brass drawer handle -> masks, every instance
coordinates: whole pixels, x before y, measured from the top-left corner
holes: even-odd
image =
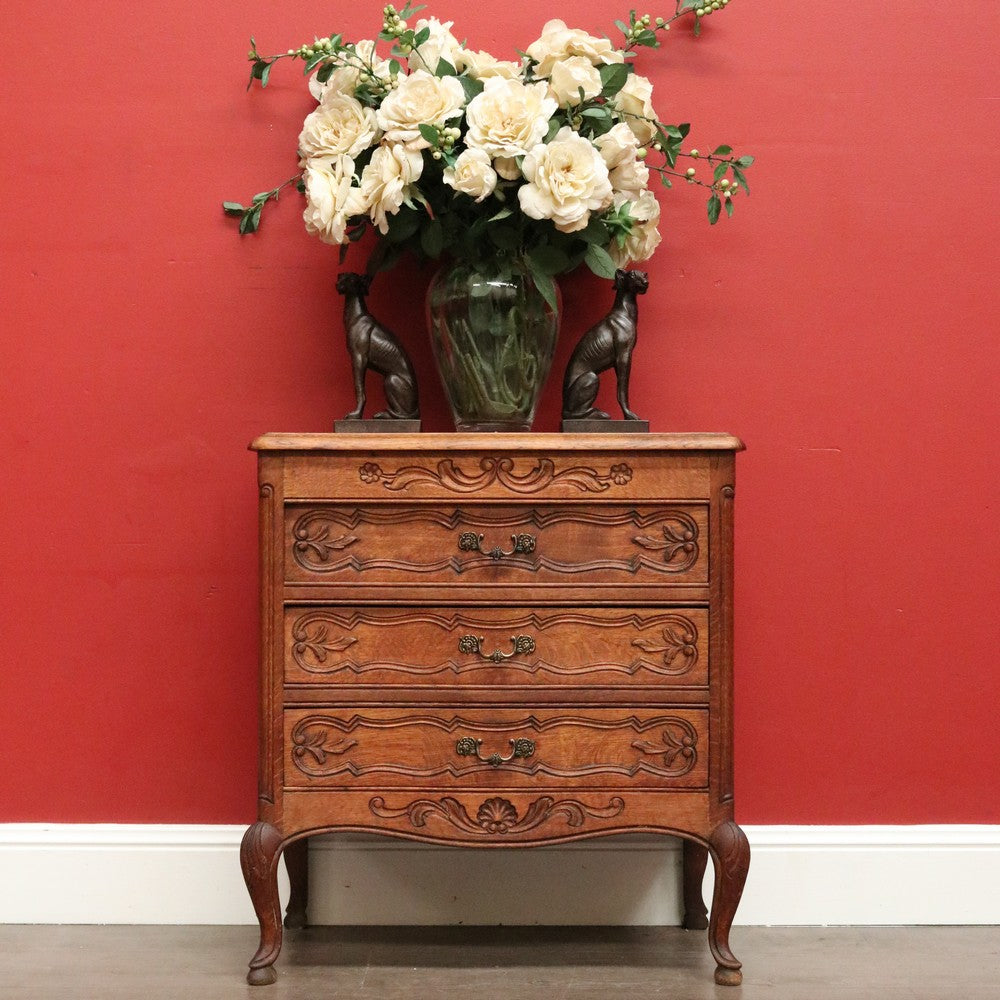
[[[535,742],[526,738],[511,739],[507,741],[512,745],[512,751],[506,758],[495,752],[487,757],[483,757],[480,752],[482,740],[469,737],[463,737],[456,742],[456,751],[459,756],[474,756],[480,761],[488,764],[495,768],[516,758],[528,758],[534,755],[535,749]]]
[[[487,552],[483,550],[482,545],[485,535],[472,532],[463,532],[458,538],[458,546],[461,551],[475,551],[488,556],[495,561],[518,554],[525,554],[533,552],[536,546],[536,537],[527,533],[511,535],[513,546],[511,551],[504,551],[499,545],[495,546]]]
[[[518,634],[511,637],[513,652],[505,653],[498,649],[489,654],[484,654],[482,650],[482,644],[485,638],[472,635],[463,635],[458,642],[459,652],[467,654],[477,654],[486,660],[498,663],[518,655],[529,654],[535,652],[535,642],[533,638],[527,635]]]

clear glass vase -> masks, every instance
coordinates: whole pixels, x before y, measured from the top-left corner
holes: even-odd
[[[524,262],[517,258],[501,255],[484,262],[454,261],[439,268],[427,292],[427,319],[435,359],[457,429],[471,431],[529,430],[551,365],[559,330],[559,309],[552,310],[539,291]]]

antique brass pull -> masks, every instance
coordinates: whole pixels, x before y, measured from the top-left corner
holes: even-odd
[[[535,651],[535,642],[533,638],[527,635],[518,634],[510,637],[514,650],[509,653],[503,653],[499,648],[488,654],[483,653],[482,648],[484,637],[479,637],[472,635],[465,635],[460,638],[458,644],[459,652],[469,654],[478,654],[484,659],[497,663],[518,655],[529,654]]]
[[[535,749],[534,741],[524,738],[512,739],[508,741],[512,747],[512,751],[506,758],[495,752],[487,757],[483,757],[480,752],[482,740],[469,737],[463,737],[456,742],[456,751],[459,756],[474,756],[480,761],[488,764],[495,768],[516,758],[528,758],[534,755]]]
[[[495,561],[518,554],[525,554],[533,552],[536,546],[536,537],[527,533],[511,535],[513,546],[511,551],[504,551],[499,545],[495,546],[487,552],[483,550],[482,545],[485,535],[472,532],[464,532],[459,537],[458,546],[461,551],[475,551],[488,556]]]

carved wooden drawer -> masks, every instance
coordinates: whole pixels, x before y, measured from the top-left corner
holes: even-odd
[[[380,507],[293,505],[286,508],[286,576],[289,581],[327,584],[386,583],[446,584],[459,587],[474,583],[537,584],[581,583],[704,583],[708,580],[707,505],[677,504],[673,505],[538,506]]]
[[[703,608],[572,608],[322,607],[288,605],[284,617],[285,682],[295,684],[469,686],[658,686],[705,687],[708,682],[708,610]]]
[[[707,782],[708,712],[702,709],[622,710],[576,709],[529,712],[518,709],[441,709],[407,712],[372,708],[358,714],[352,711],[295,709],[285,711],[285,787],[423,787],[430,781],[449,787],[516,788],[566,787],[577,783],[592,787],[703,788]]]

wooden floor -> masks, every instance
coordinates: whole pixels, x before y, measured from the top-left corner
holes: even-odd
[[[902,928],[735,928],[731,938],[734,950],[744,963],[745,983],[739,988],[715,987],[704,932],[651,928],[316,928],[287,933],[276,985],[252,988],[244,984],[245,962],[256,946],[256,930],[250,927],[0,926],[0,996],[5,1000],[282,1000],[600,1000],[608,998],[690,1000],[995,1000],[1000,997],[1000,927]]]

